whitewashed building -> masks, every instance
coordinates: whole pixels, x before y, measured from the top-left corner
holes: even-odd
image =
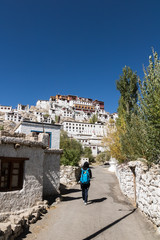
[[[106,133],[105,126],[102,124],[94,124],[81,122],[65,121],[62,123],[63,129],[63,130],[67,132],[69,137],[77,139],[84,147],[90,147],[92,151],[93,156],[97,156],[97,154],[105,150],[104,145],[103,147],[102,140],[103,136],[105,136],[105,131]]]
[[[6,106],[0,105],[0,112],[4,112],[4,113],[12,111],[12,107],[10,106]]]
[[[23,116],[19,113],[17,112],[19,111],[12,111],[10,112],[6,112],[5,115],[5,120],[9,121],[13,121],[18,123],[19,122],[23,121]]]
[[[29,210],[30,208],[38,206],[38,203],[47,198],[59,194],[60,178],[60,156],[62,152],[59,148],[58,144],[55,144],[56,149],[48,149],[48,134],[42,133],[38,136],[37,140],[33,139],[27,138],[27,136],[15,136],[1,136],[0,139],[0,221],[7,221],[14,212],[21,213]],[[54,140],[55,142],[59,142],[59,136],[57,135]]]
[[[44,101],[38,100],[36,104],[36,107],[40,109],[44,109],[48,111],[50,116],[52,120],[55,120],[55,116],[59,116],[61,120],[62,121],[67,118],[71,118],[76,121],[89,121],[93,116],[95,114],[97,115],[98,121],[103,123],[107,122],[110,118],[110,114],[104,110],[104,102],[96,100],[93,101],[92,99],[79,97],[78,96],[68,95],[62,96],[64,95],[58,95],[50,97],[49,101]]]
[[[48,133],[49,137],[49,141],[48,144],[49,148],[53,149],[57,149],[59,148],[60,140],[60,131],[61,125],[59,124],[54,124],[42,123],[26,121],[22,121],[15,131],[17,133],[25,133],[27,135],[33,132],[38,135],[43,132]]]
[[[29,105],[26,105],[18,104],[17,109],[17,111],[29,112]]]

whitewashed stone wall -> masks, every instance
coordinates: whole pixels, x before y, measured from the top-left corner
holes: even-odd
[[[36,203],[43,200],[43,195],[50,195],[54,196],[57,191],[58,193],[59,185],[59,169],[60,155],[62,152],[62,150],[58,149],[51,150],[46,148],[48,146],[41,142],[25,140],[21,138],[7,137],[2,136],[0,139],[0,157],[27,158],[30,160],[25,160],[24,169],[23,186],[21,190],[12,191],[0,192],[0,221],[2,221],[1,216],[3,217],[2,213],[10,213],[30,208],[38,204]]]
[[[133,174],[130,168],[135,166],[135,174],[136,196],[136,202],[138,207],[158,228],[160,231],[160,165],[155,165],[153,166],[149,169],[146,164],[141,161],[136,161],[134,162],[130,162],[126,164],[117,165],[116,171],[116,175],[119,181],[120,187],[123,193],[132,200],[134,201],[135,200],[134,191],[134,179]]]
[[[21,190],[12,191],[0,192],[0,240],[14,239],[22,233],[24,229],[28,227],[31,223],[35,223],[39,218],[43,214],[47,212],[48,204],[44,200],[46,196],[50,196],[54,200],[55,196],[59,192],[60,178],[59,179],[60,171],[60,155],[63,151],[59,149],[48,149],[48,142],[47,138],[48,134],[40,134],[38,140],[39,141],[35,141],[33,136],[26,136],[23,134],[19,135],[15,134],[11,137],[9,133],[8,136],[3,136],[7,133],[0,133],[0,160],[5,158],[21,158],[25,159],[24,170],[23,185]]]
[[[45,150],[44,162],[43,169],[44,167],[43,182],[43,187],[44,185],[43,192],[43,196],[48,199],[48,197],[55,195],[55,196],[59,194],[60,180],[60,154],[63,152],[60,150]]]
[[[116,170],[116,175],[119,181],[120,188],[123,193],[124,194],[131,199],[135,200],[134,199],[134,185],[133,174],[130,169],[128,165],[124,164],[120,165],[117,165]]]
[[[79,170],[80,172],[80,167],[70,166],[61,166],[60,169],[60,182],[61,184],[66,186],[68,187],[76,184],[78,180]]]
[[[28,141],[21,141],[22,144],[16,149],[14,146],[15,142],[14,139],[8,138],[6,138],[7,144],[0,144],[0,155],[4,157],[15,157],[20,158],[22,157],[29,158],[29,160],[26,160],[24,166],[24,174],[23,187],[21,190],[5,192],[0,192],[0,213],[9,212],[13,212],[21,210],[27,208],[32,207],[37,204],[35,203],[42,200],[43,178],[43,167],[44,149],[43,151],[42,146],[39,142],[40,145],[32,143]],[[8,141],[9,139],[11,142],[10,144]],[[20,143],[20,138],[18,142]],[[3,140],[5,139],[4,137]]]

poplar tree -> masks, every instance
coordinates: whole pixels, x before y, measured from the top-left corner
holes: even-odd
[[[158,163],[160,158],[160,60],[159,60],[157,52],[156,53],[153,49],[153,56],[149,56],[149,65],[147,69],[144,69],[144,80],[139,82],[140,89],[139,96],[140,115],[143,122],[144,129],[145,135],[145,142],[146,148],[145,147],[147,161],[149,162],[153,162]]]
[[[136,72],[133,72],[130,67],[125,66],[123,69],[123,72],[119,80],[116,81],[117,90],[119,90],[120,94],[119,104],[118,111],[119,118],[124,118],[126,122],[127,121],[131,119],[127,117],[130,117],[132,112],[134,112],[135,108],[134,107],[137,102],[138,96],[138,91],[137,93],[138,87],[138,78]]]
[[[120,93],[119,105],[118,110],[117,131],[117,134],[120,136],[116,139],[118,140],[119,138],[119,144],[122,158],[121,161],[125,159],[126,160],[132,160],[134,155],[134,151],[131,139],[132,117],[137,114],[136,107],[138,96],[138,78],[137,73],[132,71],[130,67],[125,66],[125,68],[123,68],[123,72],[119,79],[116,83],[117,87],[117,91],[118,89]]]

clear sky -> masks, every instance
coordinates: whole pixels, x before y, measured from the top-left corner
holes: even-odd
[[[133,71],[137,71],[138,75],[143,79],[143,64],[146,68],[148,64],[148,58],[152,53],[152,47],[157,51],[160,57],[160,0],[67,0],[1,0],[0,5],[0,104],[16,107],[18,103],[32,105],[36,105],[37,100],[49,100],[50,96],[54,96],[58,94],[66,95],[70,94],[88,98],[97,99],[105,102],[105,110],[112,113],[117,111],[119,93],[116,89],[116,81],[122,73],[122,68],[126,65],[131,67]]]

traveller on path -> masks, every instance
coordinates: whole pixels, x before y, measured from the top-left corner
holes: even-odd
[[[86,161],[81,169],[79,177],[80,182],[82,191],[82,197],[85,205],[87,205],[88,197],[88,192],[90,185],[90,180],[92,177],[92,173],[90,168],[89,167],[89,163],[87,162]]]

